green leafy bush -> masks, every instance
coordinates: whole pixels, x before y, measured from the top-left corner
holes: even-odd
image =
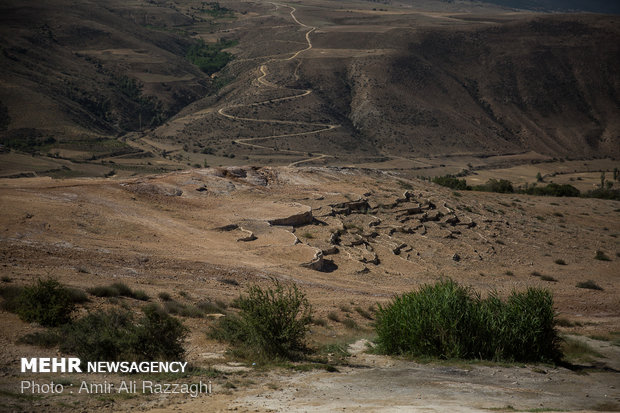
[[[284,286],[275,279],[272,287],[263,289],[258,286],[252,286],[248,291],[247,295],[240,297],[236,302],[240,310],[239,315],[223,317],[212,330],[210,335],[217,339],[230,342],[234,345],[243,347],[247,354],[260,358],[267,359],[279,358],[294,359],[306,349],[305,338],[309,325],[312,321],[310,304],[303,293],[294,285]]]
[[[559,348],[560,340],[555,327],[555,313],[553,309],[553,298],[548,290],[534,288],[529,288],[524,292],[513,292],[506,301],[502,301],[495,293],[488,298],[477,302],[480,307],[479,319],[484,336],[480,336],[474,341],[473,356],[478,352],[480,358],[498,360],[521,361],[558,361],[561,355]]]
[[[418,290],[396,297],[389,305],[379,307],[376,326],[378,350],[383,353],[448,358],[530,361],[558,360],[560,356],[558,336],[555,327],[555,316],[551,294],[547,290],[530,289],[522,293],[515,292],[504,302],[494,293],[486,299],[481,299],[479,295],[451,280],[447,280],[431,285],[426,285]]]
[[[184,354],[184,350],[182,344],[187,334],[187,330],[179,320],[168,315],[159,307],[155,305],[148,305],[143,309],[144,315],[135,326],[134,331],[134,338],[132,341],[132,351],[142,360],[174,360],[182,358]]]
[[[79,356],[83,360],[89,361],[100,360],[169,360],[182,358],[184,351],[182,344],[187,334],[187,329],[175,318],[168,315],[160,308],[154,305],[148,305],[143,309],[144,314],[140,319],[136,320],[131,312],[115,310],[94,312],[62,328],[60,333],[63,338],[60,348],[62,352]]]
[[[61,342],[60,349],[63,353],[75,355],[85,361],[106,360],[119,360],[130,349],[132,336],[131,332],[133,319],[131,313],[127,311],[112,310],[107,312],[100,311],[91,313],[62,329],[62,335],[66,338]]]
[[[65,287],[57,281],[53,279],[43,280],[39,279],[36,284],[24,287],[16,298],[15,311],[22,320],[29,322],[36,322],[44,326],[56,326],[70,322],[71,315],[75,308],[75,304],[72,291]]]
[[[465,179],[459,179],[452,175],[447,175],[443,176],[434,177],[432,180],[433,183],[453,189],[458,190],[470,190],[471,188],[467,184]]]

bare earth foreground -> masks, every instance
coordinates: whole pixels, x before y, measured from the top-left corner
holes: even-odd
[[[539,197],[451,191],[423,181],[406,179],[390,173],[347,168],[231,167],[203,169],[129,179],[67,179],[34,178],[0,181],[2,284],[21,285],[50,276],[78,290],[119,281],[146,292],[154,303],[162,291],[187,306],[205,300],[229,303],[252,284],[268,285],[270,277],[297,283],[307,295],[323,325],[312,325],[309,343],[314,349],[334,342],[349,346],[349,355],[335,362],[338,372],[281,367],[264,370],[231,359],[222,344],[207,339],[205,334],[217,315],[199,318],[180,317],[191,330],[186,346],[188,361],[194,366],[212,369],[213,394],[194,399],[186,395],[99,395],[69,394],[36,396],[19,394],[19,381],[27,378],[18,372],[20,356],[56,356],[56,351],[16,343],[23,335],[43,329],[20,321],[13,313],[1,312],[1,409],[7,411],[123,410],[182,411],[464,411],[549,409],[554,410],[620,410],[620,347],[616,346],[620,326],[618,268],[619,202],[592,199]],[[450,277],[485,294],[494,289],[503,294],[533,286],[549,288],[553,292],[559,317],[565,321],[561,330],[571,341],[587,342],[592,350],[567,368],[547,365],[504,365],[456,362],[428,364],[368,354],[365,339],[372,339],[372,320],[362,317],[362,310],[441,277]],[[119,305],[138,310],[144,302],[129,298],[92,298],[78,313]],[[76,386],[84,379],[117,382],[123,378],[115,375],[86,377],[59,374],[34,377],[43,383],[50,380]],[[590,279],[604,289],[598,291],[575,287],[578,282]],[[604,251],[611,261],[595,260],[596,250]],[[353,319],[359,328],[346,328],[342,320]],[[178,380],[199,381],[199,375]]]

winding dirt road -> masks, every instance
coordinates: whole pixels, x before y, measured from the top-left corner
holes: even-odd
[[[336,129],[342,125],[336,124],[330,124],[310,122],[294,121],[289,121],[274,119],[266,119],[242,117],[229,114],[226,111],[237,108],[258,106],[267,103],[273,103],[291,100],[301,98],[310,95],[313,91],[310,89],[297,89],[280,86],[267,80],[268,72],[267,64],[271,62],[280,61],[290,61],[299,57],[300,54],[313,48],[310,35],[316,28],[307,25],[299,21],[295,15],[296,8],[287,5],[271,2],[277,9],[281,6],[291,8],[290,15],[294,22],[300,26],[308,29],[305,36],[307,47],[293,53],[290,57],[278,59],[270,59],[259,66],[260,75],[256,79],[259,85],[266,87],[277,89],[288,90],[295,93],[293,95],[275,99],[271,99],[248,104],[229,105],[219,109],[218,114],[232,120],[241,121],[246,121],[284,125],[298,125],[312,127],[317,129],[309,131],[249,138],[245,138],[233,140],[236,144],[299,155],[304,155],[308,152],[292,150],[279,150],[275,148],[255,143],[256,142],[271,139],[278,139],[315,134]],[[304,163],[332,156],[327,154],[317,153],[314,156],[290,163],[289,166],[294,166]],[[297,65],[294,75],[298,80],[298,73],[299,65]]]

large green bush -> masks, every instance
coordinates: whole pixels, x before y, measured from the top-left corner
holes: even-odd
[[[506,301],[502,301],[496,294],[492,294],[488,299],[478,301],[481,312],[480,319],[484,336],[480,336],[480,343],[476,343],[475,349],[479,349],[478,358],[497,360],[532,361],[557,361],[561,355],[559,348],[560,340],[555,328],[556,322],[552,296],[548,290],[533,288],[529,288],[524,292],[513,292]]]
[[[71,318],[71,315],[75,308],[72,292],[57,281],[53,279],[43,280],[39,279],[36,284],[24,287],[16,298],[15,307],[15,312],[19,315],[22,320],[29,322],[36,322],[44,326],[57,326],[69,322]]]
[[[60,350],[64,353],[75,355],[86,361],[109,360],[118,360],[129,351],[131,347],[133,323],[133,318],[130,312],[126,311],[111,310],[106,312],[102,311],[93,312],[64,327],[58,334],[64,338],[60,343]]]
[[[555,316],[551,294],[546,290],[530,289],[522,293],[513,292],[507,300],[503,302],[495,293],[484,299],[470,289],[461,286],[450,279],[431,285],[425,285],[419,290],[399,296],[386,306],[380,306],[377,315],[378,350],[384,353],[416,356],[517,361],[551,361],[560,359],[559,340],[555,327]]]
[[[236,306],[241,309],[239,315],[232,315],[222,318],[211,332],[211,337],[230,342],[242,351],[244,355],[267,359],[278,358],[293,359],[305,350],[305,335],[312,320],[311,313],[311,306],[303,293],[294,285],[285,286],[275,280],[272,288],[251,287],[246,295],[236,300]]]
[[[182,344],[187,334],[187,329],[175,318],[167,314],[160,308],[154,305],[144,307],[144,314],[140,319],[136,320],[131,312],[125,310],[97,311],[63,327],[59,333],[62,338],[60,350],[65,353],[78,356],[83,360],[91,361],[100,360],[177,360],[183,358],[184,352]]]

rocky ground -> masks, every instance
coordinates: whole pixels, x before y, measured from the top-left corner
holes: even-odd
[[[327,344],[355,344],[337,365],[338,374],[315,370],[304,372],[279,367],[258,370],[225,354],[225,346],[204,336],[215,316],[202,318],[180,317],[192,331],[186,345],[189,361],[196,366],[213,369],[214,395],[196,400],[179,397],[94,398],[55,397],[29,400],[15,396],[19,356],[56,352],[16,343],[21,336],[41,328],[21,322],[14,314],[2,312],[2,406],[36,406],[44,410],[60,410],[75,403],[93,409],[122,410],[131,407],[193,410],[290,411],[377,410],[380,406],[387,411],[413,408],[423,411],[501,409],[618,409],[618,347],[612,343],[619,329],[617,266],[619,224],[617,202],[592,199],[532,197],[523,195],[452,191],[429,183],[391,173],[345,168],[268,168],[234,167],[204,169],[129,179],[60,179],[38,178],[1,181],[1,247],[3,284],[20,285],[50,276],[79,289],[121,281],[148,294],[155,303],[162,291],[188,306],[204,299],[229,303],[252,284],[268,285],[270,277],[297,283],[308,296],[321,323],[312,327],[308,343],[318,349]],[[446,276],[485,294],[494,289],[502,295],[534,285],[552,290],[564,333],[589,342],[591,353],[572,367],[455,363],[425,364],[366,354],[359,338],[372,338],[372,307],[395,295]],[[121,304],[137,311],[143,302],[127,298],[112,300],[94,297],[79,312]],[[576,283],[592,279],[602,290],[577,289]],[[600,249],[611,261],[594,259]]]

